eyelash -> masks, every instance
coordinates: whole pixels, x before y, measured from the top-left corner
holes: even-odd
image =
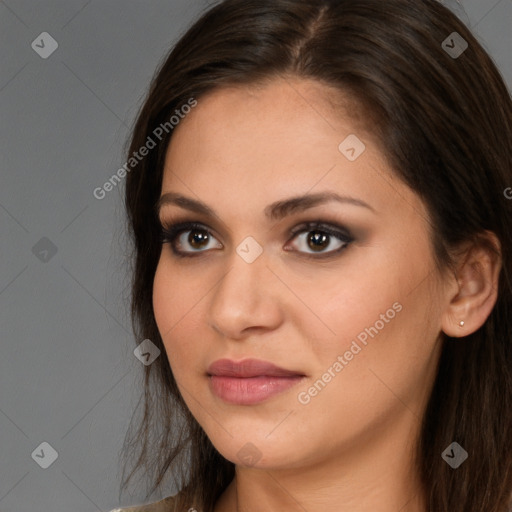
[[[327,224],[319,221],[317,222],[307,222],[299,225],[290,230],[290,236],[294,239],[296,235],[304,232],[308,233],[316,231],[336,238],[345,244],[337,249],[315,254],[298,251],[301,255],[307,259],[321,259],[335,256],[348,247],[354,240],[351,234],[343,227],[332,224]],[[191,258],[201,256],[202,253],[207,252],[203,250],[193,251],[181,251],[175,248],[175,239],[182,233],[195,230],[204,231],[211,235],[211,233],[207,227],[201,224],[194,222],[182,222],[174,224],[166,224],[160,227],[160,244],[169,243],[174,254],[180,258]]]

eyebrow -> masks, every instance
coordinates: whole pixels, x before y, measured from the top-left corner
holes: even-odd
[[[348,196],[340,195],[334,192],[318,193],[293,197],[283,200],[277,201],[265,207],[264,212],[266,217],[270,220],[279,220],[294,213],[300,212],[319,205],[334,201],[366,208],[377,214],[376,210],[365,202],[359,199]],[[173,204],[196,213],[208,216],[218,217],[217,213],[211,208],[205,204],[197,200],[173,192],[169,192],[162,195],[155,205],[155,209],[158,215],[164,205]]]

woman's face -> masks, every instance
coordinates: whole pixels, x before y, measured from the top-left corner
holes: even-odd
[[[164,243],[155,276],[153,301],[156,320],[176,382],[188,407],[220,453],[234,463],[264,468],[298,467],[356,451],[392,431],[398,436],[411,435],[418,425],[434,379],[440,344],[443,283],[434,267],[427,211],[417,195],[393,175],[374,139],[365,130],[365,121],[347,101],[344,109],[336,109],[326,99],[333,91],[313,81],[282,79],[260,88],[241,87],[218,90],[203,98],[175,129],[165,162],[162,196],[169,193],[185,196],[191,203],[162,201],[159,220],[166,225],[189,221],[201,225],[177,232],[173,247],[183,255],[175,256],[170,243]],[[209,366],[220,358],[239,362],[250,358],[269,362],[296,375],[278,376],[251,364],[248,373],[210,377]],[[215,213],[188,208],[194,201]],[[329,199],[328,194],[336,194],[345,200]]]

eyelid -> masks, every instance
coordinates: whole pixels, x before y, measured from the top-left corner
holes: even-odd
[[[208,225],[200,221],[194,220],[190,218],[186,217],[182,217],[174,218],[173,217],[166,219],[157,219],[159,222],[159,226],[161,234],[165,234],[171,231],[175,233],[191,229],[195,229],[204,230],[213,235],[217,238],[219,238],[216,230]]]
[[[344,237],[348,240],[353,240],[353,237],[347,229],[342,226],[335,223],[326,221],[319,220],[317,221],[309,221],[303,222],[295,226],[289,230],[290,234],[293,235],[309,230],[313,231],[314,230],[323,231],[334,236]]]

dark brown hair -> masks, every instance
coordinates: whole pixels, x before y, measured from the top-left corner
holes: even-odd
[[[424,484],[429,512],[504,512],[512,494],[512,203],[503,192],[512,185],[512,108],[510,94],[494,63],[467,28],[450,11],[434,0],[227,0],[209,9],[181,38],[158,69],[134,127],[128,156],[144,145],[157,127],[169,120],[174,111],[194,98],[200,105],[203,94],[233,84],[249,85],[286,76],[313,79],[350,95],[354,102],[372,116],[367,128],[374,133],[397,176],[419,195],[427,206],[432,222],[431,238],[439,271],[453,270],[452,250],[464,241],[475,241],[485,230],[495,233],[501,244],[502,265],[496,306],[482,327],[463,339],[444,336],[438,372],[422,425],[417,454],[418,469]],[[169,129],[159,144],[127,174],[125,198],[130,235],[133,242],[132,320],[136,343],[149,337],[164,355],[144,369],[144,405],[138,430],[128,432],[123,451],[136,460],[122,487],[144,466],[154,492],[170,474],[178,488],[184,489],[177,510],[187,510],[191,505],[208,512],[234,475],[234,464],[221,457],[190,413],[178,391],[154,317],[152,305],[152,284],[161,249],[159,222],[154,208],[161,192],[164,158],[173,131]],[[441,452],[455,440],[469,452],[469,460],[455,471],[442,460]],[[441,43],[455,31],[469,44],[458,58],[449,55]]]

